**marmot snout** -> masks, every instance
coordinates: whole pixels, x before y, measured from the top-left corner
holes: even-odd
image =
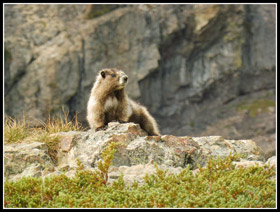
[[[137,123],[150,135],[160,135],[155,119],[152,117],[145,107],[135,102],[129,98],[124,90],[128,82],[128,77],[123,71],[112,68],[110,69],[102,69],[98,74],[95,82],[91,91],[91,92],[87,107],[87,119],[91,128],[95,128],[97,130],[101,129],[111,121],[128,122],[132,122]]]
[[[128,77],[125,73],[121,73],[121,75],[119,79],[119,84],[125,87],[126,86],[128,81]]]

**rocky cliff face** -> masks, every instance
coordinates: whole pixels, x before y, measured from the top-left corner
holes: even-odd
[[[210,156],[224,158],[230,154],[239,153],[243,155],[242,161],[236,162],[238,166],[244,167],[257,164],[264,165],[265,159],[263,152],[252,140],[227,140],[219,136],[195,137],[188,137],[186,136],[178,137],[170,135],[154,136],[149,136],[140,128],[138,124],[131,123],[121,124],[117,122],[111,122],[105,131],[94,132],[93,130],[83,131],[60,132],[52,135],[58,138],[58,146],[56,152],[56,157],[50,157],[48,146],[44,143],[33,141],[16,144],[6,144],[4,147],[4,171],[6,179],[16,180],[24,176],[33,176],[35,177],[46,176],[54,174],[58,175],[63,173],[69,176],[74,176],[78,165],[77,160],[88,170],[94,170],[97,166],[98,162],[102,160],[101,153],[112,143],[120,143],[116,147],[113,162],[109,170],[109,181],[111,182],[118,178],[122,172],[126,182],[131,183],[135,180],[142,182],[146,173],[149,174],[154,173],[156,169],[153,163],[156,163],[160,168],[172,173],[178,173],[184,168],[189,166],[191,170],[196,171],[198,163],[202,167],[206,165]],[[266,162],[272,165],[276,162],[275,157]]]
[[[73,115],[78,112],[80,121],[86,125],[86,104],[96,74],[101,68],[116,67],[125,71],[129,77],[128,94],[146,106],[158,121],[162,133],[185,136],[220,135],[228,139],[253,139],[264,149],[268,156],[274,154],[275,140],[275,5],[129,5],[124,7],[110,6],[98,7],[94,5],[20,5],[5,5],[5,114],[19,117],[23,114],[44,120],[48,114],[59,115],[62,107]]]

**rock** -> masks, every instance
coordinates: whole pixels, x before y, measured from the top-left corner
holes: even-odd
[[[190,137],[186,136],[180,137],[170,135],[154,136],[147,136],[147,133],[142,130],[138,124],[130,123],[126,123],[110,122],[106,130],[95,132],[93,130],[62,132],[51,135],[59,137],[59,143],[57,153],[57,161],[53,162],[48,155],[46,144],[37,142],[32,143],[12,144],[6,144],[4,149],[5,175],[7,179],[15,180],[28,175],[36,177],[54,175],[58,175],[63,173],[70,177],[74,176],[77,166],[77,160],[79,160],[87,170],[94,170],[97,166],[97,162],[101,160],[101,154],[110,143],[115,142],[119,142],[109,172],[109,182],[111,183],[123,173],[126,182],[131,184],[135,180],[142,183],[144,175],[154,173],[156,169],[154,163],[160,168],[170,173],[178,173],[189,165],[191,170],[195,170],[198,164],[205,166],[207,161],[210,156],[224,158],[231,153],[240,153],[244,155],[244,160],[263,163],[264,157],[262,150],[251,140],[226,140],[219,136],[197,137]]]
[[[129,77],[127,92],[130,97],[145,105],[158,122],[162,133],[180,136],[186,135],[198,137],[218,134],[226,139],[253,139],[265,151],[267,159],[275,154],[275,131],[276,127],[275,116],[275,87],[276,66],[275,59],[276,5],[131,5],[123,7],[119,5],[47,5],[16,4],[4,6],[5,84],[5,114],[20,118],[23,113],[27,116],[45,121],[49,114],[56,116],[62,115],[62,107],[66,111],[70,111],[70,119],[78,112],[78,120],[86,126],[86,105],[96,74],[101,68],[116,67],[125,71]],[[239,110],[242,105],[248,105],[248,101],[252,105],[246,110]],[[253,104],[260,100],[266,103],[271,100],[273,104]],[[250,116],[252,110],[259,111],[254,115]]]
[[[265,159],[263,151],[258,147],[254,141],[250,140],[225,140],[223,137],[219,136],[209,136],[207,137],[193,137],[193,140],[198,143],[203,152],[203,156],[210,155],[214,156],[218,156],[222,158],[224,158],[231,153],[240,153],[246,156],[247,159],[250,160],[264,161]]]
[[[156,173],[156,169],[154,165],[155,164],[137,164],[139,165],[129,166],[110,167],[109,172],[109,179],[108,184],[110,184],[116,180],[123,174],[123,178],[126,184],[131,185],[136,181],[139,185],[145,184],[144,183],[144,178],[146,174],[149,175],[154,174]],[[159,165],[158,168],[167,172],[167,174],[179,174],[182,169],[182,167],[168,167],[164,165]]]
[[[236,168],[248,168],[252,166],[264,166],[264,163],[261,161],[254,161],[242,160],[239,162],[233,162],[234,165],[236,165]]]
[[[43,175],[54,171],[55,165],[51,159],[48,153],[48,148],[46,144],[38,142],[33,142],[31,143],[9,144],[4,144],[4,175],[6,179],[16,180],[24,176],[33,176],[39,177]]]
[[[73,147],[70,151],[62,153],[62,150],[59,150],[58,157],[59,165],[68,161],[68,164],[74,164],[77,158],[88,168],[95,167],[97,162],[101,157],[100,154],[110,142],[121,142],[122,145],[115,154],[115,157],[113,163],[114,166],[132,166],[140,164],[146,164],[151,161],[168,166],[181,167],[185,167],[185,158],[189,157],[186,155],[192,155],[195,159],[192,160],[198,160],[195,151],[197,151],[198,145],[193,142],[191,138],[177,138],[174,136],[146,136],[147,134],[136,124],[132,123],[120,124],[116,122],[111,122],[105,131],[94,132],[90,130],[86,132],[79,132],[61,133],[55,134],[60,136],[62,142],[69,138],[69,133],[71,138]]]
[[[265,164],[269,165],[270,166],[275,166],[275,168],[277,164],[277,160],[276,156],[273,156],[271,157],[267,160]]]
[[[232,163],[236,165],[236,168],[247,168],[253,166],[263,166],[268,165],[270,167],[274,166],[275,168],[276,166],[276,156],[274,156],[270,158],[265,162],[261,161],[255,161],[257,160],[252,161],[244,160],[245,159],[240,159],[240,161],[236,162],[234,162]]]

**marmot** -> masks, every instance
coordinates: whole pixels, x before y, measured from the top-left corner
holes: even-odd
[[[96,80],[91,91],[90,97],[87,106],[87,119],[91,129],[95,128],[96,131],[103,129],[110,121],[118,121],[121,123],[129,122],[133,122],[139,124],[141,128],[145,130],[149,135],[160,135],[160,133],[155,120],[150,114],[145,107],[137,103],[128,97],[125,91],[126,86],[128,81],[128,76],[122,71],[115,68],[111,68],[109,69],[104,69],[100,70],[96,78]]]

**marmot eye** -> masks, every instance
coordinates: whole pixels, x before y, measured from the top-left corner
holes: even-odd
[[[112,77],[116,77],[116,74],[112,74]]]
[[[102,70],[101,75],[104,79],[105,77],[105,72],[103,71]]]

